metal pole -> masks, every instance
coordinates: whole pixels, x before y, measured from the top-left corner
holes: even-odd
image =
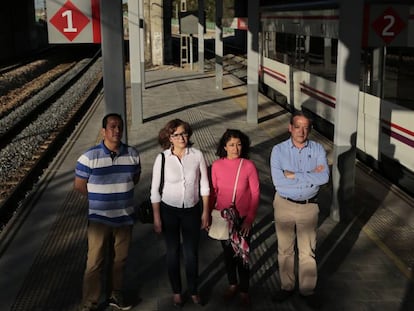
[[[189,35],[190,47],[190,70],[193,70],[193,35],[191,34]]]
[[[140,19],[139,6],[137,1],[130,1],[128,4],[129,35],[130,72],[131,88],[131,123],[133,128],[136,128],[138,124],[143,124],[143,113],[142,90],[142,76],[141,71],[143,70],[141,60],[141,51],[142,53],[140,35]]]
[[[204,4],[204,0],[198,0],[198,21],[199,19],[198,26],[198,69],[200,72],[204,72],[204,9],[205,5]]]
[[[105,104],[105,113],[118,113],[123,117],[125,124],[123,135],[123,141],[128,143],[127,126],[126,104],[125,83],[124,41],[123,32],[123,26],[122,5],[122,1],[105,0],[101,0],[101,23],[103,67],[104,98]]]
[[[247,45],[247,59],[248,65],[247,72],[247,77],[248,81],[247,86],[248,95],[247,112],[247,123],[258,123],[258,83],[259,47],[258,41],[259,21],[259,1],[248,1],[248,22]]]
[[[141,80],[141,84],[143,91],[145,88],[145,33],[144,28],[145,24],[144,19],[144,0],[138,0],[139,5],[138,9],[139,15],[139,31],[140,51],[140,60],[141,64],[140,68]]]
[[[216,58],[215,56],[216,63],[215,61],[216,77],[216,89],[221,90],[223,89],[223,31],[222,26],[223,8],[223,4],[222,0],[216,0],[216,5],[215,38],[215,52]]]
[[[331,211],[330,215],[333,220],[338,221],[346,219],[351,216],[350,211],[354,203],[356,146],[357,126],[358,124],[359,82],[361,55],[360,56],[363,16],[363,2],[356,0],[340,0],[339,27],[338,49],[337,62],[336,95],[334,143],[332,172],[333,192]]]

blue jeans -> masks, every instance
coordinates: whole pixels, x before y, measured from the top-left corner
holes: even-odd
[[[180,234],[182,237],[184,258],[188,289],[191,295],[198,295],[198,251],[200,235],[201,221],[201,211],[198,204],[191,208],[179,208],[173,207],[161,202],[161,207],[160,211],[162,224],[162,229],[166,245],[167,255],[167,265],[169,278],[171,285],[174,294],[181,294],[182,290],[180,267]]]

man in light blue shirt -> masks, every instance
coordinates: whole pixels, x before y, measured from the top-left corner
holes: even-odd
[[[295,112],[291,118],[289,126],[290,138],[274,146],[271,154],[270,161],[272,180],[277,192],[273,201],[276,232],[278,243],[278,259],[281,289],[273,299],[280,302],[285,300],[293,294],[296,280],[294,269],[295,251],[295,241],[299,252],[298,275],[299,291],[310,307],[317,307],[318,302],[314,292],[317,280],[317,267],[315,258],[316,238],[316,233],[318,221],[319,207],[317,201],[317,197],[320,186],[327,183],[329,179],[329,170],[325,151],[321,144],[308,139],[312,124],[310,119],[303,112]]]

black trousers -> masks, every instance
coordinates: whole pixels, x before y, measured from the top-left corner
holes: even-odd
[[[192,296],[198,294],[198,250],[200,237],[201,217],[201,212],[199,204],[191,208],[179,208],[173,207],[161,202],[161,209],[160,209],[163,233],[166,245],[167,257],[167,266],[170,283],[174,294],[180,294],[182,291],[182,286],[180,268],[180,236],[182,236],[182,240],[185,268],[188,290]]]
[[[225,264],[227,275],[228,280],[230,285],[235,285],[239,284],[239,288],[241,292],[247,293],[249,289],[249,285],[250,269],[249,265],[244,264],[242,259],[240,257],[236,256],[234,251],[230,243],[226,241],[221,241],[223,249]],[[250,236],[245,238],[250,246]]]

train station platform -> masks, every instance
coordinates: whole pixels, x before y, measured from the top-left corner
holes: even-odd
[[[273,145],[288,137],[289,113],[262,96],[259,100],[259,124],[247,124],[246,119],[246,86],[233,76],[224,75],[224,90],[216,90],[214,72],[199,73],[177,67],[160,67],[146,71],[146,88],[144,92],[144,123],[128,131],[128,143],[138,148],[142,161],[142,178],[136,189],[137,204],[148,197],[153,162],[160,149],[157,140],[158,132],[167,121],[177,117],[189,122],[194,129],[193,140],[195,147],[203,151],[209,164],[215,159],[216,144],[226,128],[239,128],[251,137],[252,145],[251,158],[258,168],[261,184],[261,200],[253,231],[251,261],[251,286],[252,310],[310,310],[298,294],[283,303],[274,303],[271,298],[280,286],[276,256],[277,242],[274,231],[272,202],[274,194],[269,165],[269,157]],[[414,252],[414,199],[399,190],[358,161],[356,173],[356,217],[347,222],[336,223],[329,216],[332,189],[329,185],[322,187],[321,196],[317,256],[319,273],[318,292],[322,305],[320,310],[362,310],[403,311],[414,310],[414,286],[413,282]],[[81,289],[86,257],[86,233],[87,201],[73,190],[74,169],[77,158],[88,148],[98,142],[101,120],[104,113],[103,95],[94,104],[36,186],[35,193],[28,198],[30,210],[22,221],[16,222],[0,244],[0,310],[52,310],[57,311],[76,310],[81,298]],[[134,228],[133,240],[127,265],[125,289],[127,297],[133,304],[132,310],[153,311],[173,310],[165,262],[165,250],[162,238],[153,232],[152,225],[137,223]],[[242,310],[238,300],[226,303],[220,298],[227,284],[220,243],[211,239],[203,231],[200,244],[200,292],[207,303],[204,307],[194,306],[190,300],[184,305],[183,310]],[[324,143],[332,164],[332,144],[314,131],[312,138]]]

